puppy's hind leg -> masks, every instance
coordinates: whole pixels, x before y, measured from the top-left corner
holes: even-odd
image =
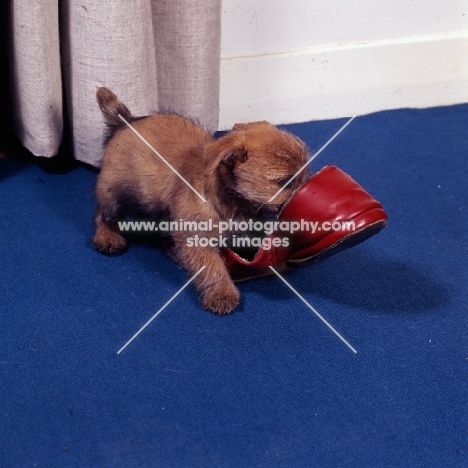
[[[96,230],[93,240],[93,244],[99,252],[106,254],[116,254],[125,251],[127,247],[127,243],[124,237],[117,231],[116,222],[103,215],[103,209],[99,206],[96,211],[95,226]]]

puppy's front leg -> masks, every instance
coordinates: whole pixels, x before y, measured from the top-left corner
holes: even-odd
[[[212,251],[203,255],[205,258],[204,264],[206,267],[195,280],[195,284],[197,291],[200,295],[200,302],[203,308],[216,314],[223,315],[229,313],[239,304],[240,294],[233,282],[218,251]]]
[[[195,280],[195,287],[200,296],[200,302],[203,308],[219,315],[223,315],[229,313],[239,304],[240,294],[232,280],[221,256],[217,248],[209,247],[189,247],[186,241],[183,237],[179,237],[175,242],[172,253],[180,265],[192,275],[205,266]]]

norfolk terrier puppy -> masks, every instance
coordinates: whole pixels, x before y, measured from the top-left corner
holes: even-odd
[[[269,203],[270,198],[307,162],[308,152],[304,143],[296,137],[264,121],[245,124],[236,124],[230,132],[217,139],[190,120],[175,114],[158,114],[135,118],[113,92],[106,88],[98,88],[97,100],[108,129],[108,136],[96,190],[97,200],[94,245],[101,253],[112,254],[125,250],[127,241],[118,228],[118,221],[138,213],[145,219],[187,220],[197,222],[211,220],[214,227],[222,220],[271,219],[296,188],[308,178],[307,170],[303,171]],[[218,237],[218,231],[171,231],[172,243],[170,255],[192,276],[205,266],[194,281],[203,308],[218,314],[228,314],[239,304],[240,293],[233,282],[223,260],[220,249],[215,246],[195,246],[187,240],[197,234],[201,237]],[[159,155],[145,144],[138,135],[145,139]],[[121,116],[130,124],[132,129],[124,123]]]

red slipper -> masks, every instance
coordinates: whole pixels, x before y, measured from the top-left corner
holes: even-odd
[[[376,200],[348,175],[336,167],[327,166],[313,176],[299,188],[297,189],[278,215],[274,232],[267,236],[262,247],[251,261],[245,260],[228,247],[222,250],[226,264],[233,280],[240,281],[271,274],[270,265],[281,271],[292,267],[311,263],[360,243],[377,233],[387,225],[388,218],[380,203]]]

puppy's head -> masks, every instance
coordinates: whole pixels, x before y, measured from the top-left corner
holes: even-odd
[[[205,153],[205,177],[217,177],[220,182],[220,190],[225,191],[235,198],[246,200],[254,210],[262,208],[275,213],[279,208],[291,195],[292,191],[309,178],[309,173],[306,167],[291,182],[290,179],[307,163],[308,153],[307,148],[301,140],[287,132],[280,130],[266,121],[243,124],[236,124],[229,133],[207,146]],[[287,187],[280,191],[287,182]]]

